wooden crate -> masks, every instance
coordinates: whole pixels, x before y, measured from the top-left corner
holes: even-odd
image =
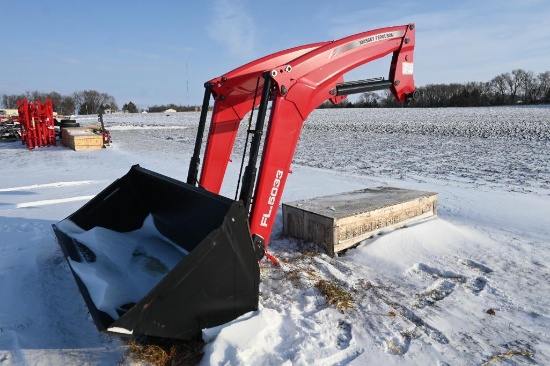
[[[103,146],[103,139],[102,135],[100,135],[90,132],[73,132],[68,134],[68,146],[74,150],[97,149],[101,149]]]
[[[437,193],[412,190],[389,187],[381,187],[373,189],[366,189],[282,204],[283,216],[283,234],[314,243],[326,249],[327,254],[333,256],[337,253],[353,246],[385,229],[398,228],[416,221],[437,215]]]
[[[94,128],[98,128],[95,126],[88,127],[83,127],[63,128],[61,132],[62,138],[62,143],[66,146],[70,147],[74,150],[97,149],[102,148],[103,144],[103,138],[101,134],[93,133]]]
[[[62,141],[63,145],[70,147],[69,144],[69,134],[73,132],[91,132],[94,130],[88,127],[66,127],[61,129],[61,133]]]

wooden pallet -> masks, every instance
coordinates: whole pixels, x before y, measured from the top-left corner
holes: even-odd
[[[283,214],[283,235],[290,236],[309,242],[313,242],[326,249],[327,254],[332,256],[341,251],[349,248],[385,229],[398,228],[417,221],[437,215],[437,193],[412,190],[389,187],[382,187],[373,189],[366,189],[334,195],[286,203],[282,204]]]

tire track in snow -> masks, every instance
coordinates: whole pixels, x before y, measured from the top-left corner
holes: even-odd
[[[81,196],[59,199],[43,200],[39,201],[18,203],[19,204],[6,204],[0,206],[0,211],[5,211],[15,209],[23,208],[36,207],[57,204],[71,202],[89,200],[96,196],[92,195],[88,195],[86,196]]]
[[[73,186],[84,185],[98,183],[98,181],[73,181],[69,182],[61,182],[42,184],[37,184],[33,185],[16,187],[6,188],[0,188],[0,192],[10,192],[28,190],[32,189],[49,188],[59,188]]]

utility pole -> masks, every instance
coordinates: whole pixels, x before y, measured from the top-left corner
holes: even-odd
[[[190,107],[189,98],[189,89],[188,74],[188,70],[187,61],[186,64],[186,76],[187,92],[187,103],[188,101],[187,105],[188,109]]]

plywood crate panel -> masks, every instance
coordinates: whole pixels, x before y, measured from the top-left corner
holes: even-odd
[[[73,132],[68,134],[68,146],[75,150],[98,149],[102,148],[103,144],[103,139],[102,135],[100,135],[90,132]]]
[[[95,149],[103,148],[101,147],[103,146],[102,135],[94,133],[93,130],[97,128],[96,126],[91,126],[87,127],[71,127],[61,129],[62,143],[66,146],[70,147],[74,150]]]
[[[388,187],[372,188],[287,203],[283,203],[283,234],[307,241],[313,242],[326,249],[327,253],[332,256],[336,253],[353,246],[385,229],[397,228],[419,220],[437,215],[437,193]]]

